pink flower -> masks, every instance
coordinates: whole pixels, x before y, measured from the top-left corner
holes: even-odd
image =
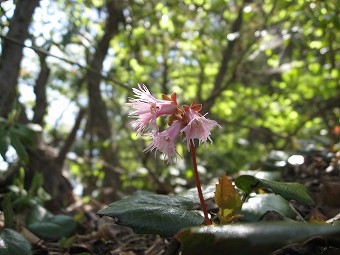
[[[167,160],[167,163],[170,163],[171,159],[175,157],[177,153],[176,146],[176,141],[179,134],[183,128],[184,125],[182,121],[176,121],[172,123],[172,124],[169,128],[161,132],[156,132],[150,135],[151,136],[153,140],[151,143],[144,151],[147,152],[154,150],[158,150],[162,152],[165,156],[165,160]]]
[[[126,104],[135,110],[129,114],[131,116],[138,119],[131,122],[132,127],[136,130],[138,135],[149,128],[157,131],[158,129],[156,122],[156,119],[160,116],[164,115],[173,114],[178,111],[178,106],[175,93],[172,94],[171,97],[164,95],[162,100],[156,98],[152,96],[150,92],[146,86],[138,84],[138,88],[132,88],[136,98],[129,98],[129,102],[131,102]]]
[[[185,105],[183,106],[184,112],[184,118],[186,119],[188,123],[188,124],[180,131],[185,133],[185,140],[187,140],[187,148],[189,152],[190,150],[190,141],[194,140],[195,138],[199,140],[199,144],[204,143],[208,140],[212,142],[210,135],[211,135],[211,129],[216,126],[220,128],[222,127],[215,121],[207,119],[204,117],[206,114],[204,116],[199,113],[202,107],[202,105],[197,105],[193,103],[190,107]]]
[[[205,115],[202,115],[198,112],[202,109],[202,105],[193,103],[192,102],[191,106],[183,105],[183,111],[179,109],[176,97],[176,93],[172,93],[171,96],[162,95],[162,99],[158,99],[153,96],[145,85],[138,84],[138,88],[134,88],[133,91],[135,98],[129,98],[129,103],[126,104],[134,110],[129,115],[137,119],[131,122],[133,128],[140,134],[151,137],[152,141],[144,151],[149,152],[155,150],[155,152],[159,151],[165,155],[165,159],[169,163],[178,153],[176,149],[176,141],[180,133],[184,132],[188,150],[190,152],[191,143],[194,139],[198,139],[199,144],[204,143],[208,140],[212,142],[211,137],[210,138],[212,128],[216,126],[220,128],[222,127],[215,121],[211,120],[205,118]],[[170,127],[160,133],[156,122],[157,118],[164,115],[168,115],[167,123]],[[147,134],[142,134],[147,130],[151,130],[151,132]]]

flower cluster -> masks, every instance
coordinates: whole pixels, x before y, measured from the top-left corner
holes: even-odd
[[[158,99],[153,96],[145,85],[138,84],[138,89],[134,87],[133,91],[135,95],[135,98],[129,98],[129,103],[126,104],[134,110],[130,114],[131,117],[136,118],[131,124],[138,134],[151,137],[152,141],[151,143],[144,151],[148,152],[153,150],[160,151],[165,155],[165,159],[169,162],[178,154],[176,150],[176,141],[180,134],[184,134],[184,139],[187,143],[187,147],[189,151],[193,140],[197,138],[200,144],[208,140],[211,141],[210,134],[211,129],[216,126],[220,127],[216,121],[210,120],[205,118],[205,115],[202,115],[198,112],[202,109],[202,105],[193,103],[189,106],[183,104],[182,109],[179,108],[176,97],[176,93],[172,93],[171,96],[162,95],[162,99]],[[157,118],[161,116],[169,116],[168,121],[169,128],[160,132],[157,124]]]

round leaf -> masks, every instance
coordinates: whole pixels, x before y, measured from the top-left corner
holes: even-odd
[[[309,195],[305,186],[299,183],[291,183],[272,181],[257,178],[253,176],[247,175],[240,175],[235,181],[236,186],[243,191],[248,194],[253,190],[259,188],[265,188],[269,189],[274,193],[280,195],[288,201],[293,199],[299,202],[312,205],[315,204],[313,200]]]
[[[162,236],[171,236],[175,234],[180,230],[187,227],[203,224],[204,218],[199,214],[193,211],[193,204],[191,200],[187,198],[178,196],[168,196],[149,193],[140,193],[110,204],[109,207],[100,210],[97,214],[101,216],[108,216],[117,218],[117,223],[123,225],[130,227],[137,233],[143,233],[158,234]]]
[[[48,220],[49,218],[53,217],[53,214],[46,210],[45,208],[38,204],[36,204],[29,212],[27,215],[26,220],[26,224],[29,225],[36,223],[37,223]]]
[[[287,201],[280,196],[273,194],[258,194],[254,197],[249,198],[243,205],[242,208],[242,212],[244,215],[241,220],[248,221],[256,221],[264,214],[268,211],[275,211],[284,216],[290,218],[294,218],[297,214],[292,210]]]
[[[34,223],[28,225],[29,230],[31,231],[38,236],[42,238],[54,239],[58,239],[62,237],[68,237],[74,234],[76,230],[76,223],[72,217],[65,215],[56,215],[48,218],[44,218],[43,221]]]
[[[31,254],[31,246],[30,244],[25,237],[24,237],[19,233],[11,229],[6,228],[0,231],[0,255],[27,255]]]

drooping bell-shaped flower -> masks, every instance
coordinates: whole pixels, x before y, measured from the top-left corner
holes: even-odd
[[[168,163],[170,163],[172,159],[176,156],[177,152],[176,147],[176,141],[178,136],[183,128],[184,124],[182,121],[174,121],[170,127],[165,130],[161,132],[155,132],[148,135],[152,137],[152,141],[151,144],[143,151],[147,152],[155,150],[163,153]]]
[[[132,89],[135,95],[135,98],[129,98],[129,103],[126,104],[135,110],[129,114],[130,116],[136,118],[136,120],[131,122],[132,127],[135,129],[138,134],[140,134],[146,130],[150,129],[155,131],[159,131],[155,120],[160,116],[165,115],[170,115],[176,113],[178,110],[178,106],[175,92],[169,97],[163,94],[163,99],[158,99],[153,96],[145,85],[138,84],[139,89],[135,88]]]
[[[190,152],[190,141],[197,139],[199,140],[199,144],[204,143],[208,140],[212,142],[211,137],[210,138],[212,128],[216,126],[217,127],[222,128],[216,121],[205,118],[205,115],[202,115],[198,112],[202,109],[202,105],[193,103],[190,107],[186,105],[183,105],[184,114],[184,118],[187,122],[187,125],[180,131],[185,133],[185,139],[187,142],[187,148]]]
[[[221,128],[221,126],[215,121],[204,118],[206,117],[198,112],[202,109],[202,105],[193,103],[189,106],[185,105],[182,106],[183,111],[179,109],[176,97],[176,93],[172,93],[171,96],[162,95],[162,99],[158,99],[153,96],[145,85],[138,84],[138,88],[133,88],[133,93],[135,94],[135,98],[129,98],[129,103],[126,104],[134,110],[130,114],[131,117],[136,118],[131,124],[138,134],[145,136],[151,137],[152,141],[148,147],[143,151],[148,152],[155,150],[163,153],[168,163],[178,154],[176,150],[176,140],[180,133],[185,134],[184,140],[186,140],[188,151],[190,151],[191,145],[194,139],[198,139],[199,143],[206,143],[207,140],[212,141],[210,136],[212,128],[216,126]],[[159,130],[156,122],[157,118],[164,115],[168,116],[167,122],[169,128],[161,132]],[[144,133],[147,131],[151,131],[148,133]]]

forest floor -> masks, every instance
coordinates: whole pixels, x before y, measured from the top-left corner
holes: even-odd
[[[79,254],[114,255],[141,255],[178,254],[179,244],[176,240],[169,238],[162,238],[157,235],[148,235],[134,234],[130,228],[115,224],[114,219],[107,217],[99,218],[96,214],[96,212],[106,206],[94,200],[88,204],[84,204],[80,201],[67,208],[64,213],[71,215],[83,213],[84,217],[79,224],[77,235],[69,240],[64,240],[62,245],[60,241],[51,242],[34,237],[30,237],[34,255]],[[286,167],[282,172],[282,176],[284,181],[303,183],[307,188],[309,192],[316,202],[316,206],[308,206],[295,203],[291,203],[300,216],[300,220],[313,221],[321,223],[326,222],[330,222],[340,218],[340,186],[339,167],[340,155],[339,151],[333,159],[327,162],[321,154],[315,153],[305,156],[305,161],[303,165]],[[309,249],[294,249],[294,246],[287,249],[283,248],[275,254],[340,254],[340,244],[339,247],[328,249],[325,247],[319,247],[318,252],[312,253],[304,252]],[[261,220],[277,220],[277,218],[266,217]],[[318,245],[314,243],[308,244],[305,245]],[[214,205],[213,200],[210,204]],[[212,210],[215,208],[208,208]]]

